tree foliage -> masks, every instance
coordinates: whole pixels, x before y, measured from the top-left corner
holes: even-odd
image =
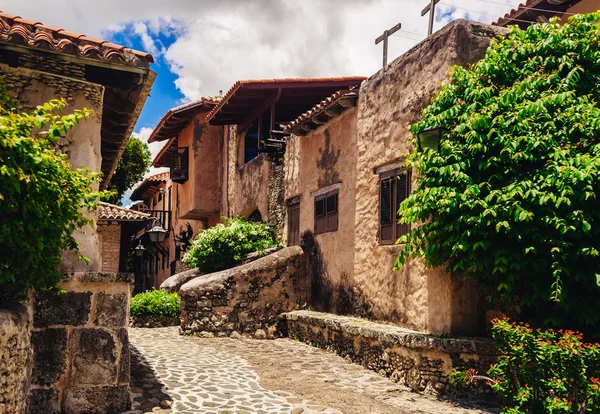
[[[220,223],[211,228],[201,231],[192,243],[190,249],[184,256],[183,262],[204,272],[208,273],[230,268],[245,258],[250,253],[267,249],[278,245],[271,228],[267,225],[261,222],[247,221],[240,217],[233,219],[224,217],[225,224]]]
[[[403,222],[421,223],[398,241],[406,243],[395,265],[402,266],[409,257],[422,257],[428,266],[446,266],[449,272],[476,279],[489,293],[490,298],[521,304],[526,316],[547,324],[579,327],[597,325],[600,320],[600,202],[600,110],[597,100],[600,95],[600,13],[572,16],[567,25],[561,26],[554,20],[547,24],[532,25],[525,31],[515,28],[505,37],[493,41],[484,58],[470,69],[455,67],[450,80],[423,113],[423,119],[411,127],[414,134],[437,124],[449,129],[438,152],[427,150],[412,154],[409,162],[418,172],[418,187],[400,207]]]
[[[123,194],[135,184],[140,181],[149,170],[151,165],[151,153],[149,149],[148,144],[135,137],[131,137],[128,142],[120,159],[116,170],[108,186],[108,190],[114,193],[109,198],[110,203],[121,205]]]
[[[92,186],[99,176],[83,169],[72,170],[65,155],[56,153],[57,139],[65,134],[81,120],[89,117],[93,113],[88,109],[76,110],[70,115],[59,115],[67,102],[63,100],[53,100],[29,112],[17,113],[8,97],[7,89],[2,85],[0,90],[0,299],[21,298],[31,287],[40,290],[55,288],[62,277],[58,271],[62,251],[68,249],[77,251],[78,247],[72,235],[74,230],[88,223],[84,215],[85,208],[95,208],[99,193],[92,192]]]

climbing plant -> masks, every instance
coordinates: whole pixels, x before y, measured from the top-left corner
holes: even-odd
[[[422,257],[428,266],[445,266],[449,272],[475,279],[488,291],[490,299],[520,305],[524,316],[539,323],[578,327],[598,325],[600,318],[600,200],[600,108],[597,101],[600,94],[600,13],[572,16],[564,26],[554,20],[546,24],[534,24],[524,31],[514,27],[507,35],[492,42],[484,58],[471,68],[454,67],[449,80],[424,111],[422,120],[411,127],[414,135],[429,127],[440,125],[448,129],[438,151],[426,150],[412,154],[408,162],[417,173],[417,188],[399,208],[403,223],[421,223],[400,239],[404,245],[395,267],[401,267],[409,257]]]
[[[92,192],[92,186],[99,176],[82,169],[72,170],[66,157],[56,151],[57,140],[81,120],[89,117],[93,113],[85,108],[66,115],[60,115],[66,104],[64,100],[53,100],[30,111],[19,113],[14,109],[4,84],[0,84],[0,299],[22,298],[31,287],[40,290],[55,289],[61,278],[58,268],[62,250],[77,250],[78,246],[72,235],[73,231],[89,222],[84,215],[84,208],[95,208],[95,201],[99,193]]]

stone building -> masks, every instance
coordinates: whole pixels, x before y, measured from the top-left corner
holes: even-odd
[[[66,292],[62,295],[36,296],[25,306],[7,313],[19,312],[19,316],[10,318],[3,309],[0,324],[0,350],[19,350],[20,356],[0,352],[0,375],[3,385],[0,389],[0,400],[6,412],[25,412],[26,398],[29,413],[45,413],[122,412],[130,408],[129,381],[129,347],[127,333],[130,275],[118,273],[101,260],[101,238],[95,224],[86,227],[74,235],[80,246],[80,253],[90,259],[89,265],[79,260],[73,252],[65,252],[60,269],[65,275],[60,287]],[[59,138],[57,150],[66,154],[72,167],[90,169],[104,174],[99,186],[104,190],[110,180],[150,91],[155,75],[149,68],[153,60],[151,55],[101,40],[0,12],[0,73],[18,109],[31,109],[52,99],[64,98],[68,105],[65,111],[86,108],[94,110],[93,116],[75,126],[66,136]],[[116,232],[106,233],[106,249],[111,250],[109,239],[117,240]],[[91,218],[96,219],[96,212],[89,212]]]

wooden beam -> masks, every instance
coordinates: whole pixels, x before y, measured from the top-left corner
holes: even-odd
[[[246,117],[243,121],[239,123],[239,129],[243,130],[254,120],[258,117],[268,108],[273,104],[278,101],[281,95],[282,88],[278,88],[277,90],[272,93],[259,105],[249,114]]]

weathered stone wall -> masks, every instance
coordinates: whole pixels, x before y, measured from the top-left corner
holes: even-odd
[[[415,390],[437,393],[444,393],[448,380],[448,376],[454,369],[461,370],[473,369],[485,373],[495,358],[495,349],[491,340],[480,338],[440,338],[391,325],[380,324],[361,319],[307,311],[297,311],[285,314],[289,337],[336,353],[392,379]]]
[[[100,240],[100,255],[102,262],[101,271],[106,272],[119,272],[120,253],[121,231],[121,226],[118,224],[102,225],[98,225],[97,229]]]
[[[59,287],[67,292],[63,294],[39,295],[33,299],[33,329],[31,340],[33,355],[31,388],[29,396],[29,413],[66,413],[120,413],[130,408],[129,381],[129,364],[130,358],[127,328],[129,317],[130,286],[133,282],[133,274],[80,272],[66,274]]]
[[[426,269],[421,261],[410,261],[398,272],[391,271],[402,246],[383,246],[378,243],[379,219],[379,177],[375,172],[376,168],[401,162],[413,149],[411,144],[409,126],[421,118],[421,113],[442,83],[447,79],[449,69],[454,65],[466,66],[479,60],[485,53],[491,38],[505,29],[457,19],[389,64],[362,84],[358,103],[356,183],[356,219],[354,273],[354,283],[366,300],[370,317],[393,322],[417,330],[434,333],[471,334],[481,327],[477,300],[478,296],[476,286],[459,278],[451,278],[438,269]]]
[[[291,136],[285,156],[285,199],[300,197],[300,232],[307,250],[312,278],[312,288],[311,307],[316,310],[340,313],[362,313],[363,303],[353,281],[354,267],[356,172],[356,136],[357,108],[350,108],[321,127],[305,136]],[[338,227],[336,231],[319,234],[314,234],[314,199],[313,192],[332,185],[338,185]],[[287,238],[287,222],[285,232]]]
[[[17,303],[4,304],[0,311],[0,413],[21,413],[25,412],[29,382],[30,343],[31,327],[29,312],[24,305]]]
[[[31,109],[52,99],[64,98],[68,105],[64,112],[68,113],[75,109],[89,108],[95,112],[91,119],[80,122],[65,136],[58,139],[58,151],[65,153],[74,168],[88,168],[96,172],[101,170],[101,132],[102,106],[104,90],[102,86],[82,80],[84,67],[80,64],[41,59],[35,56],[24,56],[20,58],[27,60],[27,64],[23,63],[26,67],[14,68],[0,62],[0,77],[4,78],[10,94],[19,110]],[[94,226],[89,225],[74,232],[74,237],[79,244],[80,254],[89,258],[92,262],[88,265],[78,259],[78,254],[68,251],[64,252],[60,271],[99,271],[101,266],[99,240]],[[95,213],[90,212],[89,217],[95,220]],[[61,76],[66,73],[69,77]],[[61,74],[56,75],[47,72]]]
[[[310,281],[307,276],[305,258],[301,248],[295,246],[283,249],[244,265],[218,272],[197,277],[183,285],[179,292],[181,300],[181,329],[186,334],[193,334],[225,336],[242,333],[263,339],[274,337],[280,314],[305,307],[309,296]]]

